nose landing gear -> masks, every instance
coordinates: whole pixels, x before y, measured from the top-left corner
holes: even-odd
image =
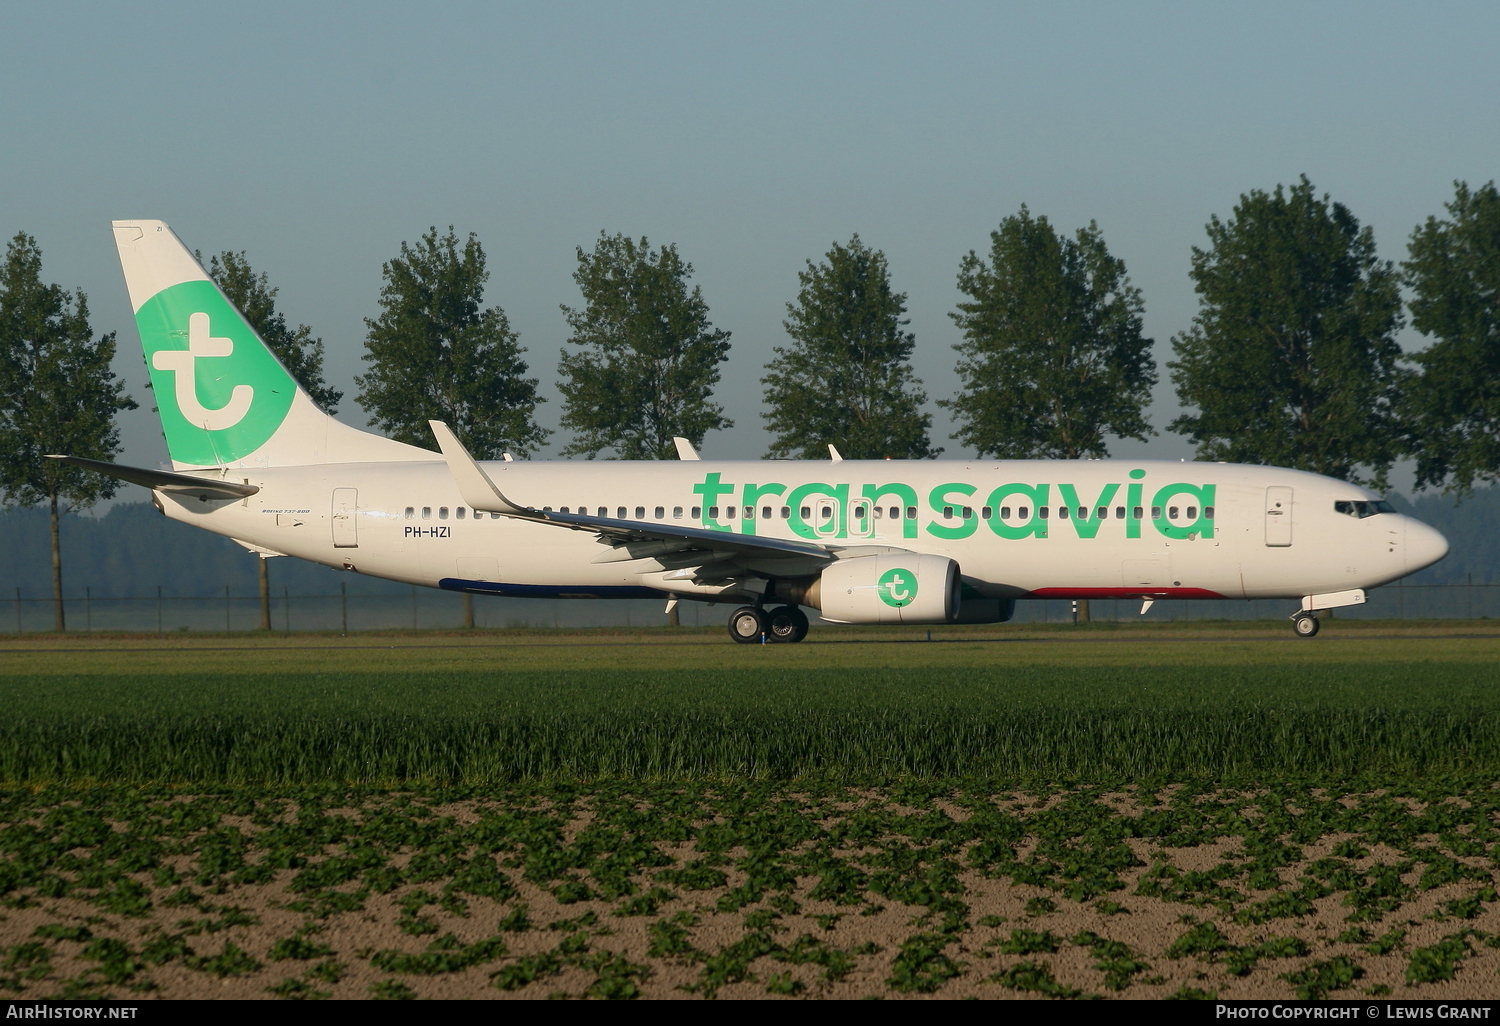
[[[1312,638],[1320,631],[1320,622],[1317,616],[1311,611],[1301,611],[1293,617],[1293,629],[1297,636],[1303,638]]]
[[[806,616],[797,606],[782,606],[767,613],[755,607],[747,606],[735,610],[728,620],[728,631],[731,639],[740,644],[759,644],[764,640],[770,643],[794,643],[802,640],[806,635],[809,624]]]

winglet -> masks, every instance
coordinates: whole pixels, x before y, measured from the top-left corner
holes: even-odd
[[[429,425],[442,452],[462,498],[474,510],[499,513],[520,517],[535,518],[541,516],[537,511],[514,504],[503,495],[450,429],[444,422],[432,420]]]
[[[828,443],[828,447],[830,455],[831,461],[835,462],[839,462],[843,461],[843,458],[833,443]]]
[[[675,444],[679,460],[695,461],[699,461],[701,458],[691,443],[687,438],[679,436],[674,436],[673,440]]]

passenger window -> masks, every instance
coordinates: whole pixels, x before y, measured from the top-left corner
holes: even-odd
[[[864,520],[866,515],[866,508],[861,505],[854,508],[854,515],[856,520]]]
[[[1158,506],[1153,506],[1151,509],[1151,518],[1154,520],[1158,520],[1162,518],[1162,508]]]
[[[606,507],[597,507],[597,516],[601,518],[608,518],[608,511]]]
[[[761,519],[773,519],[773,507],[761,507]]]
[[[789,519],[791,514],[790,507],[786,506],[782,506],[780,513],[781,519],[785,520]]]
[[[1088,520],[1088,509],[1085,507],[1079,507],[1077,510],[1077,518],[1081,520]]]
[[[1143,518],[1144,509],[1140,506],[1133,507],[1133,519],[1139,520]]]
[[[820,518],[826,521],[831,519],[833,515],[833,509],[829,506],[824,506],[820,508]]]
[[[456,518],[461,520],[466,518],[466,507],[458,507],[456,511]]]
[[[1122,506],[1115,508],[1115,515],[1116,519],[1124,519],[1125,517],[1126,508]]]
[[[713,520],[719,518],[719,507],[715,506],[709,508],[708,515],[708,519]]]
[[[1096,513],[1097,519],[1102,520],[1108,519],[1108,507],[1098,507]]]
[[[811,511],[810,507],[802,506],[800,509],[800,517],[805,521],[811,517]]]
[[[627,518],[627,507],[617,507],[617,519],[623,520]]]
[[[1059,519],[1067,519],[1069,515],[1069,507],[1058,507]]]
[[[1174,506],[1168,508],[1168,515],[1169,519],[1175,520],[1179,518],[1179,508]]]
[[[447,508],[440,508],[440,519],[447,517]],[[542,507],[544,512],[549,512],[553,511],[551,505]]]
[[[421,516],[423,520],[431,519],[432,513],[432,507],[423,507]]]
[[[1215,518],[1215,507],[1211,506],[1206,506],[1203,510],[1203,515],[1205,519],[1212,520]]]
[[[1041,519],[1048,519],[1049,515],[1050,507],[1039,507],[1037,511]]]
[[[448,519],[449,515],[449,507],[439,507],[439,519],[444,520]]]
[[[655,508],[654,515],[655,513],[655,518],[659,520],[664,518],[665,514],[665,508],[660,506]]]
[[[987,506],[982,508],[981,513],[981,518],[987,520],[993,519],[993,511],[992,507]]]
[[[724,507],[724,515],[726,519],[733,519],[736,517],[737,507],[732,505]]]
[[[683,507],[678,506],[673,508],[673,519],[681,519],[683,516]]]
[[[944,506],[942,513],[943,519],[948,520],[953,519],[953,507],[949,506]]]
[[[1018,519],[1025,520],[1029,518],[1029,507],[1021,506],[1017,510]]]
[[[641,506],[635,507],[635,520],[644,520],[646,512],[645,507]]]
[[[1190,506],[1186,508],[1186,518],[1190,520],[1197,520],[1197,507]]]
[[[702,516],[702,507],[696,506],[691,508],[691,518],[695,520],[700,520]]]
[[[973,518],[973,507],[963,507],[962,512],[962,519],[969,520]]]
[[[415,512],[414,507],[406,507],[404,513],[404,518],[409,520],[414,518]]]
[[[1002,506],[999,512],[1001,520],[1007,520],[1011,518],[1011,508]]]
[[[560,512],[565,513],[569,513],[569,507],[564,506],[560,508]],[[462,519],[462,509],[460,507],[459,515]]]
[[[879,507],[873,507],[873,519],[883,519],[883,508]]]

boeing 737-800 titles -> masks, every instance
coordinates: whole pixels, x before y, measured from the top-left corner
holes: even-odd
[[[855,624],[985,623],[1009,620],[1017,599],[1058,598],[1211,599],[1284,598],[1299,601],[1293,627],[1304,637],[1317,633],[1319,610],[1364,602],[1367,591],[1441,560],[1449,547],[1442,535],[1357,485],[1304,472],[1260,466],[1148,461],[705,461],[681,442],[683,460],[664,462],[476,462],[443,422],[431,423],[440,454],[352,428],[323,413],[291,377],[164,222],[114,221],[114,233],[174,471],[151,470],[60,456],[152,490],[154,503],[167,516],[229,537],[264,557],[288,555],[373,576],[450,590],[509,596],[688,599],[735,604],[728,631],[737,642],[799,641],[808,628],[801,606],[819,609],[824,620]]]

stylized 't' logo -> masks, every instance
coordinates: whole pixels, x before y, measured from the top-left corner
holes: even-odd
[[[917,578],[912,572],[903,568],[893,568],[885,573],[878,581],[877,590],[883,602],[888,605],[899,608],[910,604],[916,596],[918,588]]]
[[[238,424],[250,410],[255,390],[249,385],[234,385],[229,401],[220,409],[208,409],[198,399],[195,372],[195,360],[205,357],[228,357],[234,352],[233,339],[210,337],[210,316],[202,311],[189,316],[189,346],[187,350],[159,350],[153,356],[152,364],[155,369],[173,372],[176,402],[181,415],[195,426],[210,431],[224,430]]]

